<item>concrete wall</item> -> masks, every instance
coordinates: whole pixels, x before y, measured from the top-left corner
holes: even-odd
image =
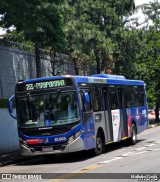
[[[18,130],[17,132],[17,121],[15,120],[9,115],[8,110],[9,109],[1,109],[0,107],[0,154],[1,154],[17,150],[19,149]]]
[[[0,98],[7,98],[14,94],[15,90],[15,85],[18,81],[19,80],[23,80],[27,79],[34,78],[36,77],[36,73],[35,56],[32,54],[27,53],[26,51],[22,51],[17,49],[9,48],[4,46],[0,46]],[[43,67],[42,65],[43,71],[43,76],[50,76],[50,73],[47,68],[48,68],[49,61],[47,59],[45,60],[41,60],[43,63]]]

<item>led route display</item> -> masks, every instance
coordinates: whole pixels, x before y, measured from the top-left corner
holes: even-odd
[[[73,84],[72,80],[70,79],[63,79],[59,80],[52,80],[39,82],[27,83],[21,83],[17,85],[17,92],[28,91],[36,90],[49,89],[59,87],[68,86],[72,86]]]
[[[34,83],[26,84],[26,89],[27,91],[32,90],[37,90],[51,88],[65,86],[65,81],[63,80],[56,80],[54,81],[50,81],[44,82]]]

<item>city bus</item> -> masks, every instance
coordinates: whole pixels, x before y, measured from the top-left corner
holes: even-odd
[[[148,116],[146,90],[144,81],[127,79],[123,76],[119,75],[98,74],[90,76],[76,76],[66,75],[45,77],[19,81],[16,85],[15,90],[15,94],[9,100],[9,112],[11,116],[17,120],[19,139],[21,154],[26,156],[54,154],[67,153],[85,150],[91,150],[95,155],[99,155],[105,151],[105,145],[115,142],[126,140],[131,144],[136,144],[137,140],[137,135],[148,128]],[[16,105],[16,116],[14,116],[12,105],[13,97]]]

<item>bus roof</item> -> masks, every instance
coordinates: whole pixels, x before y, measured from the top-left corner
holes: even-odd
[[[20,83],[24,83],[39,82],[44,81],[57,79],[70,78],[74,78],[76,82],[80,82],[93,83],[99,83],[116,84],[133,85],[144,85],[144,81],[138,80],[133,80],[127,79],[123,76],[119,75],[100,74],[94,74],[96,75],[86,76],[70,75],[53,76],[52,76],[37,78],[26,80],[19,82]]]

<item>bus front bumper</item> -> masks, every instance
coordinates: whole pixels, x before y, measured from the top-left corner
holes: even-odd
[[[76,139],[71,143],[66,145],[62,145],[62,147],[58,149],[54,149],[54,145],[52,146],[40,147],[42,146],[38,147],[39,149],[40,150],[35,150],[36,146],[35,148],[24,146],[26,145],[20,145],[20,147],[21,155],[28,156],[42,155],[53,154],[67,153],[79,151],[84,150],[84,144],[83,140],[79,137]]]

